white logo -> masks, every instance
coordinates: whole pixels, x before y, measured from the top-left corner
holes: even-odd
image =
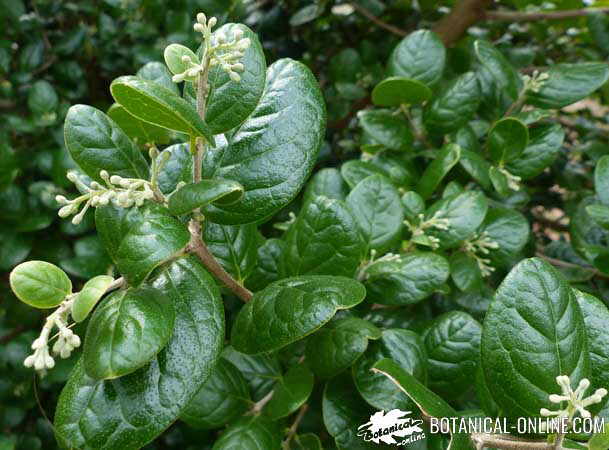
[[[425,434],[420,426],[423,420],[404,417],[411,414],[411,411],[403,411],[399,409],[395,409],[388,412],[379,411],[370,416],[370,421],[358,427],[358,436],[363,437],[364,441],[371,441],[377,444],[383,443],[388,444],[405,445],[420,440],[425,439]],[[397,442],[394,436],[401,438],[409,437]]]

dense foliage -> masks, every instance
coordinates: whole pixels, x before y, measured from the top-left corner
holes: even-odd
[[[609,419],[609,309],[609,136],[607,100],[609,19],[604,9],[591,14],[581,1],[392,1],[136,1],[73,2],[0,0],[0,105],[3,120],[0,124],[0,269],[4,271],[0,309],[0,449],[75,448],[261,448],[265,449],[384,448],[357,435],[374,411],[413,410],[417,417],[540,417],[597,415]],[[417,448],[512,448],[504,437],[445,433],[411,444]],[[588,441],[591,449],[609,448],[607,435],[525,436],[541,448],[560,448]]]

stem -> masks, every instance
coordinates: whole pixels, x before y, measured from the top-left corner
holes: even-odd
[[[250,415],[256,415],[260,413],[266,404],[270,401],[273,396],[275,390],[271,390],[268,394],[265,395],[262,399],[255,403],[251,409],[248,413]]]
[[[554,445],[545,441],[528,441],[505,435],[497,435],[482,433],[472,433],[470,436],[477,448],[492,448],[512,450],[554,450]]]
[[[366,8],[355,2],[348,3],[353,7],[353,9],[366,18],[372,22],[380,27],[385,29],[399,36],[405,36],[409,33],[402,29],[387,23],[383,21],[373,14]]]
[[[423,130],[419,129],[411,115],[409,109],[405,104],[401,104],[400,109],[407,119],[412,129],[416,139],[423,143],[427,148],[433,148],[433,147],[427,138],[426,134]]]
[[[439,34],[445,45],[449,46],[457,42],[467,30],[471,26],[485,17],[485,9],[491,5],[492,0],[460,0],[452,9],[449,14],[442,19],[433,27],[433,31]]]
[[[284,450],[290,450],[290,442],[295,435],[297,431],[299,425],[308,409],[308,404],[306,403],[301,406],[295,419],[292,425],[289,430],[286,438],[284,442],[283,441],[283,446]]]
[[[201,225],[194,219],[189,222],[189,228],[191,239],[187,247],[187,250],[197,255],[206,268],[229,289],[245,302],[250,301],[253,295],[252,292],[237,282],[218,262],[206,246],[201,237]]]
[[[490,11],[484,14],[484,19],[491,21],[527,22],[531,21],[548,20],[557,20],[587,16],[587,15],[596,13],[607,14],[609,13],[609,7],[605,7],[603,8],[590,8],[573,10],[569,10],[545,12],[536,12],[530,13],[522,12],[500,11]]]

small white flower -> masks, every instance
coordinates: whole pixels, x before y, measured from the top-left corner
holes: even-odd
[[[559,418],[567,418],[571,420],[577,411],[582,417],[587,418],[591,417],[591,413],[585,408],[593,404],[600,403],[605,395],[607,395],[607,390],[604,388],[597,389],[594,394],[584,398],[584,393],[590,385],[590,381],[585,378],[580,381],[575,391],[572,390],[570,379],[567,375],[561,375],[556,378],[556,382],[561,388],[563,394],[553,394],[549,395],[549,402],[559,404],[566,402],[565,408],[557,410],[551,410],[544,408],[540,408],[540,415],[547,417],[555,416]]]

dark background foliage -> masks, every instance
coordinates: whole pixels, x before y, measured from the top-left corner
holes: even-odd
[[[58,394],[77,356],[64,361],[44,379],[38,379],[22,364],[44,316],[16,300],[8,287],[8,271],[26,259],[42,259],[58,265],[68,272],[77,286],[89,277],[108,272],[111,264],[94,231],[91,213],[78,227],[57,217],[54,196],[72,189],[64,174],[73,164],[63,144],[62,122],[70,104],[87,103],[104,110],[112,103],[108,87],[116,76],[135,73],[147,61],[162,61],[163,48],[173,42],[196,46],[191,24],[196,11],[218,16],[220,22],[241,21],[258,33],[269,62],[287,56],[304,61],[315,73],[323,90],[328,110],[328,129],[318,166],[336,166],[348,159],[359,157],[360,133],[355,113],[369,104],[371,88],[383,78],[385,60],[402,35],[415,29],[438,27],[446,41],[457,40],[449,33],[461,33],[470,24],[469,33],[450,49],[448,70],[456,74],[466,71],[471,62],[466,50],[476,36],[492,41],[518,69],[527,73],[552,63],[607,59],[609,27],[605,16],[585,17],[577,13],[565,19],[515,21],[527,6],[538,5],[538,1],[514,0],[491,6],[489,1],[403,0],[360,0],[352,5],[330,0],[257,0],[178,0],[169,2],[158,0],[39,1],[0,0],[0,217],[0,394],[0,450],[55,448],[50,421]],[[554,166],[528,184],[523,198],[512,197],[513,207],[529,202],[525,212],[534,232],[526,254],[542,253],[568,275],[571,281],[608,301],[606,266],[590,267],[571,248],[568,217],[574,217],[576,204],[592,187],[591,169],[598,158],[609,153],[605,86],[600,96],[561,113],[557,118],[567,130],[567,139]],[[180,422],[171,427],[149,448],[203,448],[201,443],[212,442],[207,432],[199,432]],[[483,5],[517,14],[509,17],[463,13],[447,25],[446,18],[454,3]],[[262,228],[268,238],[278,233],[277,224],[288,219],[290,206]],[[577,9],[585,6],[581,0],[557,0],[553,10]],[[433,307],[441,310],[456,308],[440,295]],[[587,240],[606,246],[606,234],[587,236]],[[302,428],[323,429],[323,425],[304,421]]]

